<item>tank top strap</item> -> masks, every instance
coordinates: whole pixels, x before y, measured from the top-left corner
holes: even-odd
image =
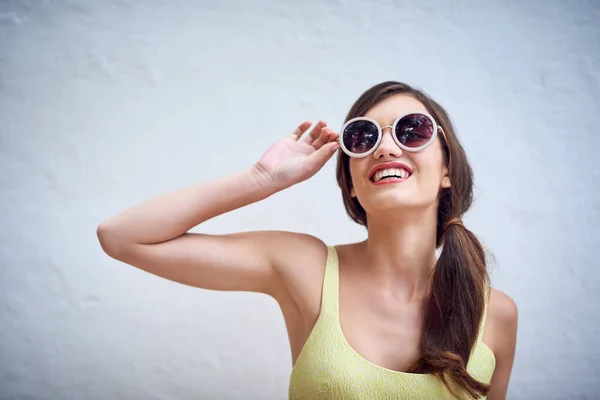
[[[327,246],[327,259],[325,267],[324,277],[323,281],[322,298],[321,311],[325,311],[327,313],[337,315],[339,310],[339,261],[337,251],[334,246]]]

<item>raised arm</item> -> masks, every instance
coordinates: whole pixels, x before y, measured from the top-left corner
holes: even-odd
[[[265,231],[234,233],[223,235],[188,233],[191,228],[217,216],[264,199],[275,193],[312,176],[329,160],[339,146],[334,140],[338,137],[320,121],[305,138],[300,138],[312,123],[305,121],[292,134],[276,142],[254,166],[241,172],[161,195],[129,209],[103,222],[98,226],[97,233],[102,248],[109,256],[158,276],[187,285],[215,290],[255,291],[275,296],[282,286],[279,269],[286,266],[286,249],[292,247],[296,241],[308,240],[306,235],[285,232]]]

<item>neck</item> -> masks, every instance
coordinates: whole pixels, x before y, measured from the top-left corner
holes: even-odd
[[[437,210],[422,210],[418,211],[413,209],[406,213],[392,217],[388,214],[368,215],[368,239],[363,243],[365,260],[363,265],[368,266],[370,277],[375,280],[384,293],[403,301],[421,300],[426,297],[436,260],[435,250],[436,236]]]

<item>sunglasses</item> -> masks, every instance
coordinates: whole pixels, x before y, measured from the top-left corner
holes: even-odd
[[[443,133],[443,129],[437,125],[433,117],[427,114],[420,112],[413,112],[399,116],[394,122],[393,125],[381,127],[375,120],[367,117],[357,117],[350,120],[345,123],[342,128],[338,139],[341,148],[348,156],[358,158],[366,157],[374,151],[379,145],[382,139],[384,129],[388,127],[392,129],[392,135],[394,140],[398,146],[407,151],[415,152],[423,150],[430,146],[436,137],[438,129]]]

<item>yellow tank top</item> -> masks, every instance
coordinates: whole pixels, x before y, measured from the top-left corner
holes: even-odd
[[[339,263],[336,249],[332,246],[328,246],[328,254],[324,277],[320,315],[297,359],[291,373],[289,388],[289,400],[372,399],[452,399],[451,394],[437,377],[429,374],[419,374],[400,372],[379,366],[365,359],[354,350],[346,340],[339,323]],[[485,322],[486,312],[484,312],[482,324],[466,369],[475,379],[489,384],[495,367],[495,358],[493,352],[481,341]]]

